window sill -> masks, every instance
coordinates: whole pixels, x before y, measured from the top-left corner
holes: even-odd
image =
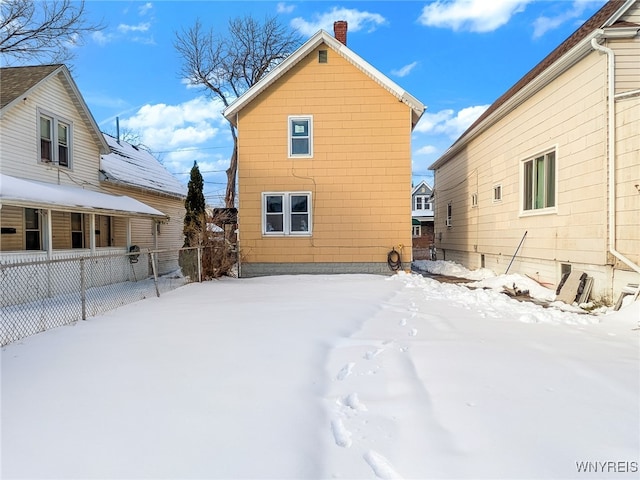
[[[539,209],[523,211],[520,212],[519,216],[522,217],[543,216],[546,215],[555,215],[558,213],[557,208],[553,207],[551,208]]]

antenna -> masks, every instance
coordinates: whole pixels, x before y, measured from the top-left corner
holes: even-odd
[[[117,143],[120,144],[120,132],[119,121],[119,117],[116,117],[116,135]]]

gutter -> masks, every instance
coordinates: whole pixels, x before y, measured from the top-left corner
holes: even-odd
[[[622,262],[640,274],[640,267],[615,249],[616,239],[615,231],[616,225],[616,211],[615,207],[616,193],[615,172],[616,150],[615,88],[615,55],[613,50],[598,43],[598,38],[606,38],[605,32],[600,31],[599,35],[591,39],[591,44],[594,49],[607,55],[607,87],[608,133],[607,138],[608,154],[608,172],[609,182],[608,189],[609,193],[608,197],[609,209],[608,221],[609,239],[608,243],[609,252]]]

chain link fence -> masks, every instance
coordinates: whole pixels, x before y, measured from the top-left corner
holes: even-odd
[[[212,254],[212,248],[195,247],[177,250],[137,251],[125,254],[112,254],[34,261],[11,261],[3,258],[0,263],[0,345],[6,345],[28,336],[95,316],[123,305],[162,294],[191,282],[202,280],[202,258]],[[173,269],[170,273],[158,274]]]

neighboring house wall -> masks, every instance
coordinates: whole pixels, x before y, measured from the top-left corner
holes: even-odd
[[[177,250],[183,247],[184,238],[182,233],[185,213],[184,198],[178,198],[174,196],[164,195],[146,190],[129,188],[103,182],[103,188],[111,193],[121,195],[127,195],[161,211],[168,216],[168,220],[159,222],[155,219],[145,218],[137,218],[131,219],[131,243],[144,249],[161,250],[174,250],[172,255],[161,255],[159,262],[159,274],[166,274],[179,268],[178,263]]]
[[[402,245],[402,260],[409,263],[411,257],[411,109],[331,49],[323,45],[313,51],[242,110],[238,117],[239,143],[239,226],[243,276],[284,272],[344,272],[357,271],[388,272],[387,252]],[[310,235],[271,236],[263,234],[263,193],[310,192],[312,230]],[[292,116],[312,116],[312,158],[288,158],[288,118]],[[328,51],[327,63],[318,63],[319,50]]]
[[[603,296],[611,298],[628,282],[638,282],[638,275],[609,253],[608,243],[607,56],[593,50],[580,61],[465,144],[453,158],[435,166],[436,196],[436,242],[440,258],[457,261],[472,268],[485,267],[504,274],[525,232],[526,237],[510,271],[526,273],[539,280],[557,284],[567,267],[584,271],[594,278],[593,297]],[[618,63],[618,73],[625,72],[616,84],[617,94],[632,90],[632,95],[616,100],[616,179],[616,232],[618,250],[637,265],[640,261],[640,241],[638,212],[640,208],[638,185],[640,113],[638,62],[640,57],[639,44],[636,40],[606,42],[608,46],[624,52],[627,60]],[[525,210],[523,187],[526,161],[549,152],[555,153],[555,205],[546,208]],[[451,227],[445,224],[449,211],[451,215]],[[472,206],[472,197],[477,194],[477,206]],[[500,199],[493,198],[498,191]]]
[[[78,186],[95,190],[99,190],[99,179],[98,175],[100,152],[96,136],[70,98],[69,93],[62,82],[60,73],[26,94],[19,104],[2,113],[2,173],[16,177],[57,184]],[[40,113],[65,121],[71,126],[71,162],[69,168],[41,162],[39,156],[40,139],[38,126]]]

